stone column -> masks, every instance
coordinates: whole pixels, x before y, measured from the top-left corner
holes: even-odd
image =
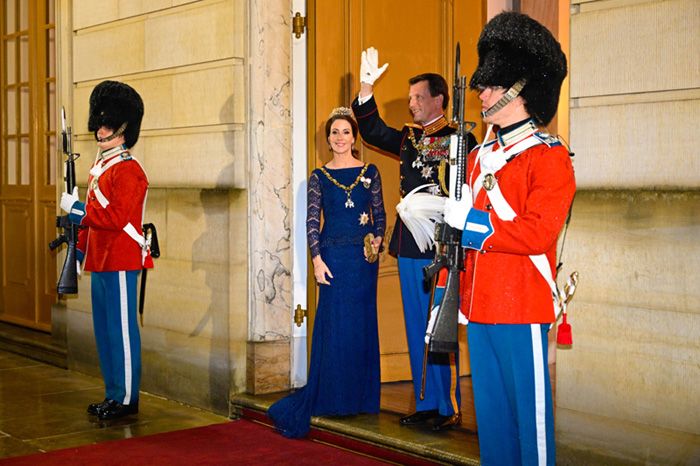
[[[292,286],[291,211],[292,202],[291,179],[292,172],[290,79],[291,73],[291,2],[265,2],[261,0],[251,0],[248,4],[249,10],[248,47],[249,129],[249,238],[250,250],[249,263],[250,303],[247,369],[247,392],[257,394],[277,391],[289,387],[289,338],[291,330]]]

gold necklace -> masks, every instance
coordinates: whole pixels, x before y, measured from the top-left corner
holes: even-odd
[[[336,186],[346,192],[347,198],[345,205],[346,208],[354,208],[354,203],[351,198],[351,192],[364,176],[364,175],[368,168],[368,164],[365,164],[357,177],[351,185],[349,186],[344,185],[337,181],[324,167],[320,167],[321,172]]]

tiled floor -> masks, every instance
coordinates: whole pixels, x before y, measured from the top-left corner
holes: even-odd
[[[53,450],[117,439],[121,439],[201,426],[228,421],[226,417],[218,415],[172,401],[142,393],[138,415],[106,423],[100,423],[86,413],[86,408],[89,403],[103,400],[104,393],[101,379],[66,370],[42,363],[5,351],[0,351],[0,458]]]

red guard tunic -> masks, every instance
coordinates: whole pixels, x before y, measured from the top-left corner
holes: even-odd
[[[462,293],[461,310],[470,321],[489,324],[502,323],[516,324],[551,323],[554,319],[551,288],[531,261],[530,255],[545,254],[555,277],[557,238],[564,223],[575,192],[574,170],[568,152],[556,139],[534,135],[542,138],[542,143],[521,152],[494,174],[503,196],[517,215],[511,222],[498,218],[485,188],[479,190],[466,222],[478,215],[492,229],[486,238],[473,249],[468,249],[465,261],[466,269],[462,277]],[[469,153],[467,176],[473,192],[477,192],[475,182],[480,172],[480,165],[475,163],[478,148]],[[497,141],[492,149],[499,147]]]
[[[78,249],[85,253],[84,264],[85,270],[98,272],[139,270],[154,267],[150,252],[145,252],[140,244],[124,230],[128,223],[132,225],[137,233],[141,235],[143,211],[148,184],[146,175],[140,164],[123,149],[118,148],[116,155],[111,155],[113,150],[103,153],[93,166],[88,182],[87,201],[85,207],[85,215],[80,223],[83,227],[79,233]],[[100,169],[104,170],[98,177],[94,176]]]

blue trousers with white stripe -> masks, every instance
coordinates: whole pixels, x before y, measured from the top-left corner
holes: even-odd
[[[555,464],[554,426],[552,396],[547,361],[547,340],[548,324],[482,324],[470,322],[467,328],[473,387],[481,460],[481,465],[537,465],[542,466]]]
[[[423,277],[423,268],[431,263],[431,259],[417,259],[398,257],[398,263],[407,339],[414,390],[416,410],[421,411],[438,410],[441,415],[449,416],[460,410],[460,391],[457,374],[458,366],[458,355],[436,354],[430,354],[426,368],[426,383],[424,400],[420,400],[420,393],[423,357],[425,344],[424,340],[427,324],[430,296],[430,288],[425,285]]]
[[[114,272],[92,272],[91,277],[92,305],[94,329],[101,369],[105,385],[106,398],[128,405],[138,403],[141,371],[141,345],[137,319],[137,278],[140,271],[116,271]]]

